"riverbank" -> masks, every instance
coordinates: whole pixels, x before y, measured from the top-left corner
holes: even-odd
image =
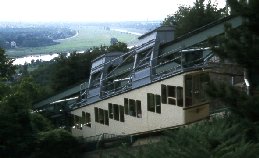
[[[139,36],[132,34],[119,32],[119,31],[108,30],[104,30],[102,27],[94,26],[89,26],[85,27],[81,27],[78,31],[78,35],[72,38],[66,39],[60,41],[60,44],[50,46],[29,48],[18,48],[6,50],[6,54],[10,57],[16,58],[18,57],[22,57],[31,55],[57,53],[63,53],[77,51],[83,51],[89,49],[93,47],[97,47],[103,45],[110,45],[110,39],[112,38],[116,38],[120,41],[123,42],[128,43],[136,39]]]
[[[15,58],[14,62],[12,63],[15,65],[25,65],[23,64],[28,63],[30,64],[32,60],[37,61],[37,60],[42,61],[49,61],[59,56],[60,53],[55,53],[53,54],[42,54],[30,55],[18,58]],[[84,51],[76,51],[76,53],[84,53]],[[63,53],[66,54],[68,56],[70,56],[70,52],[66,52],[68,53]]]
[[[40,61],[49,61],[55,58],[56,57],[58,57],[58,54],[56,53],[54,54],[49,54],[37,55],[33,55],[25,56],[20,58],[16,58],[13,63],[15,65],[23,65],[27,63],[32,63],[30,62],[34,60],[35,61],[39,60]]]
[[[135,32],[129,31],[125,29],[119,29],[115,28],[110,30],[115,31],[117,31],[122,33],[126,33],[139,36],[143,35],[143,33]]]
[[[53,40],[55,42],[59,42],[70,39],[77,37],[79,35],[79,31],[76,31],[76,34],[70,37],[61,39]]]

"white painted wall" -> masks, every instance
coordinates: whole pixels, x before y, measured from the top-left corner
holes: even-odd
[[[75,115],[82,116],[82,110],[91,114],[91,121],[92,125],[91,127],[83,126],[82,130],[78,129],[72,129],[72,134],[76,136],[82,136],[86,137],[98,135],[104,133],[115,134],[119,135],[139,133],[171,127],[191,122],[207,117],[209,114],[209,105],[207,104],[184,110],[183,111],[184,107],[180,107],[173,105],[165,104],[161,104],[161,114],[156,113],[147,111],[147,93],[157,94],[161,95],[161,84],[167,85],[178,86],[184,87],[184,75],[178,75],[165,80],[154,83],[141,88],[135,89],[126,93],[103,100],[98,102],[75,110],[70,113]],[[134,116],[125,115],[125,122],[122,122],[111,119],[109,119],[109,126],[98,123],[95,122],[94,106],[108,111],[108,103],[116,104],[124,106],[124,98],[127,98],[137,100],[141,100],[142,118],[132,117]]]

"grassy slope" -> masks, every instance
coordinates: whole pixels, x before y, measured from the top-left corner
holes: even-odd
[[[135,35],[113,31],[104,30],[103,27],[91,26],[87,26],[89,27],[82,27],[78,29],[80,33],[76,37],[60,41],[60,44],[55,45],[51,46],[42,47],[30,48],[18,48],[10,50],[7,50],[7,54],[10,56],[15,57],[28,55],[37,54],[44,54],[55,53],[71,51],[78,50],[85,50],[94,46],[107,45],[111,44],[110,43],[110,39],[113,37],[117,38],[119,41],[127,43],[132,41],[136,39],[137,36]]]

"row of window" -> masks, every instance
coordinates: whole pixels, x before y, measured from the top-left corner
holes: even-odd
[[[106,125],[109,125],[109,119],[113,119],[117,121],[124,122],[125,122],[125,119],[124,114],[140,118],[142,117],[141,102],[142,101],[125,98],[124,99],[124,106],[116,104],[108,103],[108,110],[106,110],[96,107],[94,108],[95,114],[95,122]],[[90,119],[90,114],[83,113],[82,115],[85,120],[86,120],[85,122],[89,123]]]
[[[142,116],[141,102],[140,100],[136,100],[125,98],[124,99],[124,106],[116,104],[108,103],[109,118],[112,119],[122,122],[125,122],[125,118],[124,114],[127,115],[133,116],[134,117],[141,118]]]
[[[109,103],[108,106],[109,114],[109,118],[112,119],[122,122],[126,121],[125,120],[124,115],[124,107],[120,105],[116,104],[113,104]]]
[[[142,117],[141,101],[140,100],[136,100],[125,98],[124,99],[124,104],[125,110],[125,114],[128,115],[139,118],[143,118]]]
[[[90,113],[82,111],[82,117],[80,117],[76,115],[72,115],[73,119],[73,128],[80,129],[82,129],[83,126],[91,127],[91,118]]]
[[[94,108],[95,114],[95,122],[106,125],[109,125],[109,119],[113,119],[117,121],[124,122],[125,122],[125,118],[123,114],[139,118],[142,118],[142,116],[141,101],[132,99],[124,98],[124,106],[116,104],[108,103],[108,110],[106,110],[96,107]],[[182,107],[183,105],[183,88],[181,87],[172,86],[168,85],[163,85],[162,83],[161,88],[161,95],[149,93],[147,93],[147,110],[153,112],[160,114],[161,114],[161,103],[166,104],[176,105]],[[82,124],[86,126],[91,127],[91,122],[90,113],[84,112],[83,110],[81,119],[79,116],[74,115],[74,122],[75,128],[82,128]]]
[[[178,87],[180,86],[176,87],[177,86],[163,85],[162,83],[161,88],[161,102],[164,104],[178,105],[177,106],[183,107],[183,87]]]
[[[162,83],[161,88],[161,96],[157,94],[147,93],[147,110],[153,112],[155,112],[161,114],[161,103],[166,104],[176,105],[182,107],[183,105],[183,88],[181,87],[172,86],[168,85],[163,85]]]
[[[108,125],[109,125],[108,110],[101,109],[101,108],[96,107],[94,108],[95,114],[95,122],[97,122],[101,124]]]

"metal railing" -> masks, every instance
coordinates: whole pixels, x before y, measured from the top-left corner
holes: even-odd
[[[142,62],[146,60],[148,55],[152,52],[148,52],[145,57],[138,62],[139,63],[135,68],[131,67],[128,68],[115,74],[109,73],[105,78],[101,80],[102,84],[98,84],[98,86],[102,86],[99,88],[101,89],[99,94],[98,94],[102,99],[122,93],[131,89],[132,89],[131,84],[132,86],[132,74],[138,70],[139,71],[146,68],[146,67],[150,67],[150,63],[152,63],[152,61],[165,56],[164,54],[160,55],[155,58],[152,59],[149,63],[145,62],[144,63],[146,64],[141,64]],[[177,55],[176,57],[172,59],[162,63],[160,63],[152,67],[151,68],[151,82],[154,82],[174,75],[185,72],[206,67],[210,61],[210,60],[213,56],[213,53],[209,53],[208,55],[186,63],[182,63],[182,54]],[[118,82],[105,82],[107,81],[114,78],[127,73],[129,74],[123,78],[128,78],[128,79],[127,83],[122,85],[116,86],[116,84],[120,84],[119,83],[124,81],[125,83],[125,80],[118,80]],[[171,67],[171,63],[175,63],[175,66]],[[121,65],[116,68],[117,70],[122,65],[120,64]],[[163,71],[158,71],[156,70],[160,69]],[[85,100],[90,99],[89,97]],[[198,49],[201,50],[203,49]],[[192,50],[195,51],[197,50]],[[180,61],[181,63],[178,62]],[[88,91],[89,93],[89,88]]]
[[[96,136],[86,137],[84,139],[85,142],[95,142],[100,141],[111,140],[116,138],[116,139],[120,138],[124,138],[127,136],[123,135],[120,135],[105,133],[97,135]]]

